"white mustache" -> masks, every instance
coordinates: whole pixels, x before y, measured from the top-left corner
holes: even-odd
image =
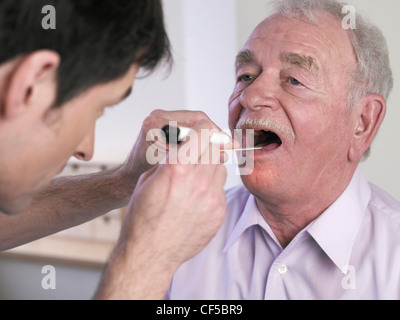
[[[236,125],[236,129],[242,129],[248,127],[261,127],[269,131],[271,131],[278,135],[280,138],[284,137],[292,141],[293,142],[296,138],[294,131],[290,128],[286,128],[280,123],[274,120],[266,119],[239,119],[239,120]]]

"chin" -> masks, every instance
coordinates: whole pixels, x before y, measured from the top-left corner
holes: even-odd
[[[269,172],[260,172],[259,170],[255,169],[254,169],[251,174],[241,176],[242,181],[246,188],[252,193],[254,192],[261,193],[270,189],[273,185],[272,181],[273,181],[268,173]]]
[[[288,176],[282,173],[282,172],[286,171],[282,168],[278,168],[275,166],[262,162],[256,161],[254,164],[254,168],[251,174],[247,175],[242,175],[241,179],[244,185],[249,192],[258,198],[266,200],[267,199],[281,199],[283,195],[288,195],[288,194],[292,188],[292,184],[288,181],[292,181]]]

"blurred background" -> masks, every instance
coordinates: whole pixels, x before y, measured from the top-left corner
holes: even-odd
[[[170,75],[161,69],[147,78],[136,80],[132,95],[118,107],[107,110],[104,117],[99,120],[97,127],[94,159],[87,165],[72,159],[64,174],[80,174],[102,170],[124,162],[135,142],[143,121],[153,109],[178,110],[203,110],[222,129],[228,129],[227,102],[234,86],[234,58],[255,26],[265,18],[268,9],[266,0],[163,0],[168,32],[173,46],[174,67]],[[90,299],[94,293],[107,257],[117,237],[123,213],[122,208],[88,224],[39,241],[33,244],[0,255],[0,299]],[[388,42],[395,82],[394,90],[388,102],[387,116],[373,145],[371,157],[361,165],[367,178],[400,200],[400,129],[398,123],[400,119],[400,95],[398,81],[400,77],[400,45],[398,38],[400,2],[391,0],[350,0],[350,4],[381,28]],[[44,276],[41,271],[44,265],[54,265],[56,272],[56,290],[43,290],[41,283]],[[240,177],[235,174],[235,165],[227,165],[229,174],[226,189],[240,184]]]

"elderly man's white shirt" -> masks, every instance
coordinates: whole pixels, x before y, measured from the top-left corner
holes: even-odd
[[[295,237],[287,247],[283,249],[269,226],[263,218],[252,195],[242,185],[227,191],[227,214],[225,222],[217,234],[202,252],[182,265],[177,271],[173,279],[167,298],[172,299],[400,299],[400,203],[379,188],[367,182],[359,168],[346,190],[321,216],[311,223]]]

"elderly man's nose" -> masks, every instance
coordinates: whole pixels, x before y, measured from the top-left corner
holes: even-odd
[[[241,94],[239,98],[239,101],[243,107],[251,110],[256,111],[264,107],[268,107],[273,108],[276,104],[276,99],[274,98],[272,84],[268,83],[265,81],[258,81],[258,79],[247,87]]]
[[[74,157],[80,160],[85,161],[89,161],[93,158],[94,152],[94,139],[95,133],[94,128],[84,139],[77,148],[74,154]]]

